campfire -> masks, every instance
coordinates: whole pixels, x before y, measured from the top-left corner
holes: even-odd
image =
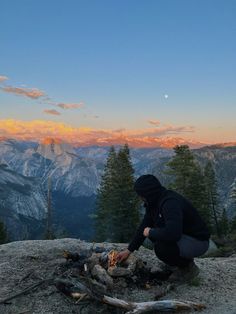
[[[63,254],[67,261],[67,267],[76,269],[77,274],[92,279],[95,283],[103,286],[103,290],[115,291],[121,288],[128,288],[137,287],[145,289],[148,289],[154,286],[162,285],[162,282],[168,278],[163,276],[152,273],[145,263],[134,255],[130,255],[128,259],[121,263],[118,262],[117,257],[119,252],[113,249],[111,250],[107,250],[100,248],[96,248],[88,255],[83,252],[79,253],[73,253],[66,251]]]
[[[121,292],[132,290],[133,288],[144,289],[150,289],[154,288],[156,293],[155,300],[165,295],[173,286],[165,282],[169,276],[164,276],[159,271],[153,272],[143,260],[132,254],[123,262],[119,263],[117,259],[118,251],[111,249],[108,250],[101,247],[97,247],[87,252],[70,252],[66,251],[62,252],[67,262],[63,266],[63,278],[56,281],[56,286],[58,290],[80,302],[85,299],[88,298],[130,311],[126,313],[141,313],[153,310],[164,310],[168,308],[173,310],[190,309],[198,310],[205,307],[202,305],[189,302],[184,302],[173,300],[157,301],[137,303],[131,302],[127,302],[123,300],[111,297],[114,295],[121,295]]]
[[[116,267],[117,265],[117,264],[118,260],[117,262],[118,251],[112,250],[108,253],[108,267]]]

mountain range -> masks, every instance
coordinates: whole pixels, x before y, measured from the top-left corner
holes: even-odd
[[[110,147],[91,146],[87,147],[75,147],[55,139],[47,139],[40,143],[30,142],[23,142],[10,139],[0,141],[0,178],[0,219],[4,221],[10,233],[11,238],[16,239],[39,237],[45,227],[45,220],[47,209],[46,193],[48,188],[49,177],[51,187],[54,227],[57,232],[57,236],[64,235],[91,239],[93,229],[91,216],[95,208],[96,193]],[[236,146],[229,146],[219,145],[201,147],[192,151],[203,166],[210,159],[215,167],[218,182],[222,206],[227,208],[228,213],[231,218],[234,214],[233,207],[229,200],[229,196],[236,183]],[[164,148],[131,148],[131,157],[136,177],[142,174],[149,173],[155,174],[165,186],[168,182],[168,178],[164,172],[166,163],[173,155],[173,150]],[[41,227],[32,229],[33,225]],[[7,197],[7,202],[2,200]]]

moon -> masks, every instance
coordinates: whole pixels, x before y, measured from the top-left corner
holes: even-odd
[[[165,94],[164,97],[166,99],[170,96],[167,94]]]

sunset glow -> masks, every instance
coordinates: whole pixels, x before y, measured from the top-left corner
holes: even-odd
[[[56,139],[59,141],[70,143],[76,146],[80,146],[97,145],[101,146],[114,145],[120,145],[127,143],[134,147],[158,147],[156,146],[171,148],[176,145],[186,143],[193,147],[203,146],[203,144],[196,141],[186,140],[178,136],[170,136],[170,134],[178,134],[186,132],[192,132],[192,129],[187,127],[180,127],[168,126],[157,128],[149,128],[141,130],[126,130],[124,129],[120,130],[98,129],[83,127],[78,128],[72,127],[66,124],[57,122],[40,120],[28,121],[23,121],[8,119],[10,120],[0,120],[2,138],[12,138],[20,140],[26,140],[46,143],[50,143],[50,138]]]

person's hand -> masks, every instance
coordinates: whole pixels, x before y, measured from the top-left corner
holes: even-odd
[[[146,238],[147,237],[149,236],[149,232],[151,228],[147,227],[146,227],[143,232],[143,234]]]
[[[127,248],[126,250],[124,250],[118,253],[117,257],[117,261],[120,262],[121,262],[127,259],[131,253]]]

